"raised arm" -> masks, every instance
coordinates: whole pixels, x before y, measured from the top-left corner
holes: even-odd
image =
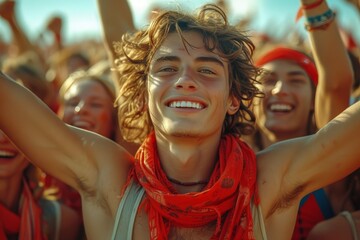
[[[265,184],[260,186],[260,191],[264,191],[268,193],[267,197],[274,200],[265,200],[270,204],[275,201],[285,203],[286,205],[295,203],[292,201],[298,201],[307,194],[315,190],[330,184],[341,179],[360,167],[360,150],[359,143],[360,121],[360,102],[357,102],[345,110],[316,133],[316,134],[277,143],[258,153],[259,171],[259,183],[273,182],[272,186],[276,185],[277,189],[270,192],[262,187],[272,185]],[[272,207],[268,207],[267,212]]]
[[[8,24],[11,30],[13,41],[17,48],[18,52],[19,55],[25,52],[29,51],[33,51],[36,49],[35,48],[32,44],[28,38],[26,34],[20,26],[16,15],[15,9],[16,5],[16,1],[12,0],[5,0],[4,2],[0,3],[0,15]]]
[[[121,41],[123,34],[129,31],[136,30],[133,21],[133,17],[127,0],[97,0],[98,9],[100,17],[104,42],[105,46],[107,50],[108,58],[110,62],[111,66],[114,66],[114,62],[116,58],[116,55],[114,47],[114,43]],[[119,88],[118,84],[116,80],[118,76],[116,72],[113,72],[114,83],[115,83],[117,89]]]
[[[320,128],[344,110],[349,105],[349,101],[353,79],[353,72],[350,60],[343,42],[340,35],[336,18],[333,22],[329,19],[330,22],[328,26],[323,25],[324,29],[309,29],[308,34],[311,44],[311,48],[317,68],[319,77],[315,101],[315,115],[317,126]],[[309,9],[304,9],[304,18],[314,18],[315,16],[319,16],[329,11],[329,8],[326,1],[322,1],[319,6],[313,7]],[[301,0],[302,6],[311,6],[321,1],[315,0]],[[314,23],[319,25],[319,22]]]
[[[100,175],[100,171],[107,172],[108,176],[101,174],[104,177],[111,177],[109,173],[110,171],[119,178],[118,182],[120,183],[121,171],[123,171],[122,177],[126,177],[126,170],[124,158],[128,155],[121,147],[112,142],[112,141],[90,132],[66,126],[45,104],[29,91],[0,72],[0,109],[1,113],[0,122],[0,127],[28,158],[32,162],[46,172],[80,191],[89,190],[84,188],[94,188],[98,183]]]
[[[352,106],[349,107],[324,127],[316,134],[309,137],[309,139],[304,142],[305,146],[304,145],[305,152],[299,157],[303,158],[303,164],[299,158],[297,161],[300,169],[304,172],[305,176],[309,177],[308,181],[310,190],[315,190],[319,188],[341,179],[360,167],[360,151],[359,144],[360,120],[360,101]],[[310,157],[306,159],[308,153]]]
[[[122,35],[127,32],[135,30],[132,14],[127,0],[97,0],[99,14],[100,16],[104,41],[108,51],[110,60],[113,61],[115,58],[115,54],[113,46],[114,42],[121,41]]]

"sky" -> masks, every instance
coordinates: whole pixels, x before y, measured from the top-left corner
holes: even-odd
[[[44,27],[47,20],[54,14],[58,14],[64,17],[65,21],[64,34],[65,42],[74,42],[88,38],[101,39],[100,23],[97,11],[96,0],[17,0],[17,13],[20,19],[20,23],[24,30],[28,33],[31,38],[36,38]],[[305,34],[302,21],[296,24],[294,20],[299,4],[300,0],[227,0],[231,9],[229,18],[233,23],[240,19],[250,15],[254,16],[254,21],[250,26],[251,30],[262,32],[272,35],[276,38],[280,38],[294,28]],[[128,0],[133,15],[135,26],[139,28],[146,26],[147,15],[151,4],[159,4],[166,7],[173,8],[178,8],[188,10],[196,9],[205,3],[214,1],[198,0]],[[330,6],[338,12],[337,18],[342,26],[353,34],[356,41],[360,44],[360,14],[350,5],[343,0],[328,0]],[[10,38],[8,27],[0,17],[0,38],[8,41]]]

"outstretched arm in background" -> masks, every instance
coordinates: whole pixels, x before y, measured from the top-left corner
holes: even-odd
[[[123,34],[129,31],[135,30],[132,14],[127,0],[97,0],[99,14],[100,16],[103,36],[105,45],[111,65],[113,68],[116,57],[115,51],[113,46],[115,42],[121,41]],[[114,76],[116,80],[116,74],[114,71]]]
[[[328,122],[348,107],[353,81],[353,72],[350,60],[347,51],[341,38],[337,22],[336,23],[336,16],[334,21],[330,22],[330,24],[322,29],[318,29],[308,30],[308,34],[310,39],[312,53],[318,70],[319,80],[316,92],[315,105],[315,117],[318,128],[322,127]],[[316,16],[322,15],[327,12],[329,8],[326,1],[322,1],[320,5],[309,9],[303,9],[305,18],[312,18]],[[320,1],[312,0],[301,0],[301,5],[308,6]]]
[[[98,8],[102,26],[103,37],[108,51],[109,55],[111,61],[115,59],[115,54],[113,46],[114,42],[121,41],[122,35],[127,32],[135,30],[132,14],[127,0],[97,0]]]
[[[59,179],[77,190],[82,194],[86,194],[90,200],[89,193],[93,194],[98,191],[111,191],[114,193],[119,190],[126,178],[128,162],[124,159],[129,159],[129,154],[122,148],[110,140],[90,132],[65,125],[42,101],[29,91],[0,72],[0,111],[7,114],[1,114],[0,123],[0,127],[21,151],[26,155],[29,160],[47,173]],[[101,189],[97,188],[98,184],[103,185]],[[93,197],[97,197],[96,193]]]
[[[275,143],[257,154],[258,170],[258,185],[262,209],[266,220],[265,221],[269,239],[278,239],[279,233],[289,231],[291,235],[293,225],[284,220],[296,215],[298,210],[298,205],[301,199],[307,194],[317,189],[321,188],[341,179],[360,167],[360,150],[358,144],[358,133],[360,130],[360,102],[357,102],[345,110],[316,133],[316,134]]]
[[[14,43],[17,48],[17,55],[20,55],[28,51],[33,51],[36,49],[35,48],[30,41],[23,30],[20,26],[16,15],[15,9],[16,5],[16,1],[12,0],[5,0],[4,2],[0,3],[0,15],[8,24],[11,30],[13,37],[12,35],[13,41]]]

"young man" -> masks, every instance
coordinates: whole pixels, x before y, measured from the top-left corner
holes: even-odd
[[[144,142],[134,159],[121,147],[109,140],[87,131],[64,125],[58,118],[32,95],[4,75],[0,75],[0,109],[3,114],[0,119],[0,126],[14,142],[35,164],[79,191],[82,197],[84,218],[88,239],[109,239],[114,228],[114,238],[119,239],[255,239],[290,239],[295,221],[300,199],[308,193],[343,177],[359,167],[357,133],[360,127],[360,105],[356,104],[346,110],[316,134],[275,144],[255,156],[251,149],[238,138],[246,132],[255,120],[250,108],[251,100],[260,93],[254,85],[258,70],[252,65],[251,56],[253,48],[251,41],[235,28],[227,24],[225,15],[215,6],[210,5],[204,7],[197,17],[177,12],[166,12],[155,19],[147,30],[126,36],[119,49],[120,92],[119,109],[119,122],[125,139]]]

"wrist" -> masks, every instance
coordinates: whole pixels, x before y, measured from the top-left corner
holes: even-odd
[[[312,15],[317,15],[321,14],[327,10],[328,8],[327,4],[325,0],[302,0],[296,16],[296,22],[302,17],[305,15],[307,16]]]
[[[327,9],[326,11],[320,14],[313,16],[306,16],[305,23],[305,28],[307,31],[322,30],[326,30],[329,26],[334,20],[336,15],[331,9]]]

